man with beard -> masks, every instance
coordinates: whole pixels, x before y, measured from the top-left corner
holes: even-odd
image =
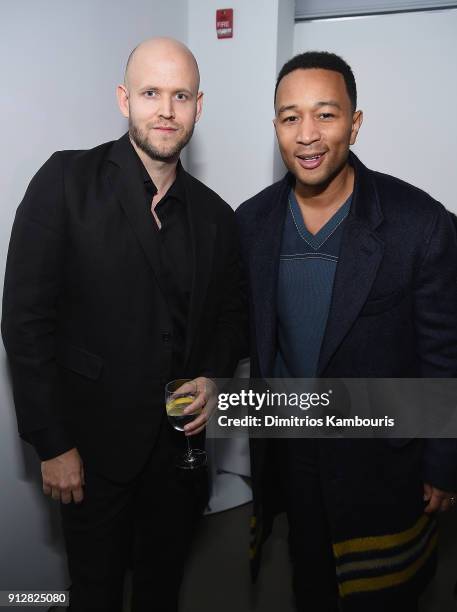
[[[300,54],[283,65],[276,83],[274,124],[281,154],[288,171],[284,178],[250,199],[237,210],[244,258],[251,286],[251,377],[256,378],[454,378],[457,374],[457,240],[451,219],[444,207],[422,191],[395,178],[367,169],[351,151],[362,123],[362,112],[358,110],[355,77],[343,58],[323,51]],[[376,611],[417,612],[418,595],[433,573],[436,557],[436,513],[452,507],[457,489],[457,450],[455,440],[379,439],[334,439],[252,440],[252,467],[255,497],[255,561],[258,565],[260,545],[269,532],[274,512],[285,508],[288,517],[294,589],[299,612]]]
[[[164,402],[164,385],[173,378],[194,378],[198,396],[186,412],[202,412],[184,428],[189,437],[203,432],[215,386],[210,378],[231,376],[241,351],[242,309],[236,230],[232,210],[216,194],[185,172],[179,161],[180,152],[189,141],[202,109],[197,62],[185,45],[171,39],[158,38],[143,42],[132,53],[127,64],[124,83],[117,90],[120,110],[129,121],[129,132],[119,139],[87,151],[63,151],[53,154],[33,179],[17,212],[11,239],[5,280],[2,331],[11,366],[20,436],[34,445],[42,462],[43,492],[61,502],[62,521],[72,585],[70,609],[79,612],[90,610],[120,612],[126,563],[132,565],[132,610],[138,612],[153,608],[164,612],[177,610],[178,591],[191,535],[207,500],[206,469],[187,471],[176,468],[176,455],[184,450],[185,437],[168,426]]]

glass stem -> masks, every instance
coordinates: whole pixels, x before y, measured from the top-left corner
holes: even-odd
[[[192,448],[190,442],[190,437],[188,436],[186,436],[187,446],[188,447],[187,454],[188,456],[192,456]]]

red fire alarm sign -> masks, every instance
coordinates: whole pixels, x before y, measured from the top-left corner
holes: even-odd
[[[216,27],[217,35],[218,39],[225,38],[233,38],[233,9],[218,9],[216,12]]]

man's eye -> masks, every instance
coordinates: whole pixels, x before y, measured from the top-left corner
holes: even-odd
[[[331,113],[320,113],[319,116],[320,119],[329,119],[334,117],[335,116]]]
[[[188,98],[188,96],[184,93],[180,93],[176,94],[176,99],[182,101],[187,100]]]
[[[153,90],[149,90],[144,93],[145,97],[151,98],[155,96],[156,94],[157,93]]]
[[[295,122],[298,118],[295,116],[288,116],[283,119],[283,122]]]

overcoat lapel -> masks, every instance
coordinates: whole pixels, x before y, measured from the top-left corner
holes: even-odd
[[[321,348],[318,369],[318,376],[321,376],[332,356],[348,332],[366,301],[383,255],[383,246],[377,238],[361,223],[354,219],[348,219],[341,247],[335,278],[328,320]]]
[[[322,376],[331,358],[357,318],[368,296],[376,276],[384,251],[384,242],[372,231],[382,222],[382,214],[377,192],[368,170],[367,170],[352,153],[349,159],[355,170],[355,184],[351,209],[344,232],[336,271],[329,315],[320,353],[317,376]]]
[[[261,224],[258,229],[256,241],[253,247],[250,279],[252,290],[252,302],[255,313],[254,317],[256,329],[257,346],[260,374],[264,376],[271,376],[273,372],[274,360],[276,352],[277,322],[277,294],[279,263],[283,229],[287,208],[287,200],[291,185],[290,176],[286,175],[284,179],[278,184],[277,192],[273,195],[270,208],[266,213]]]

